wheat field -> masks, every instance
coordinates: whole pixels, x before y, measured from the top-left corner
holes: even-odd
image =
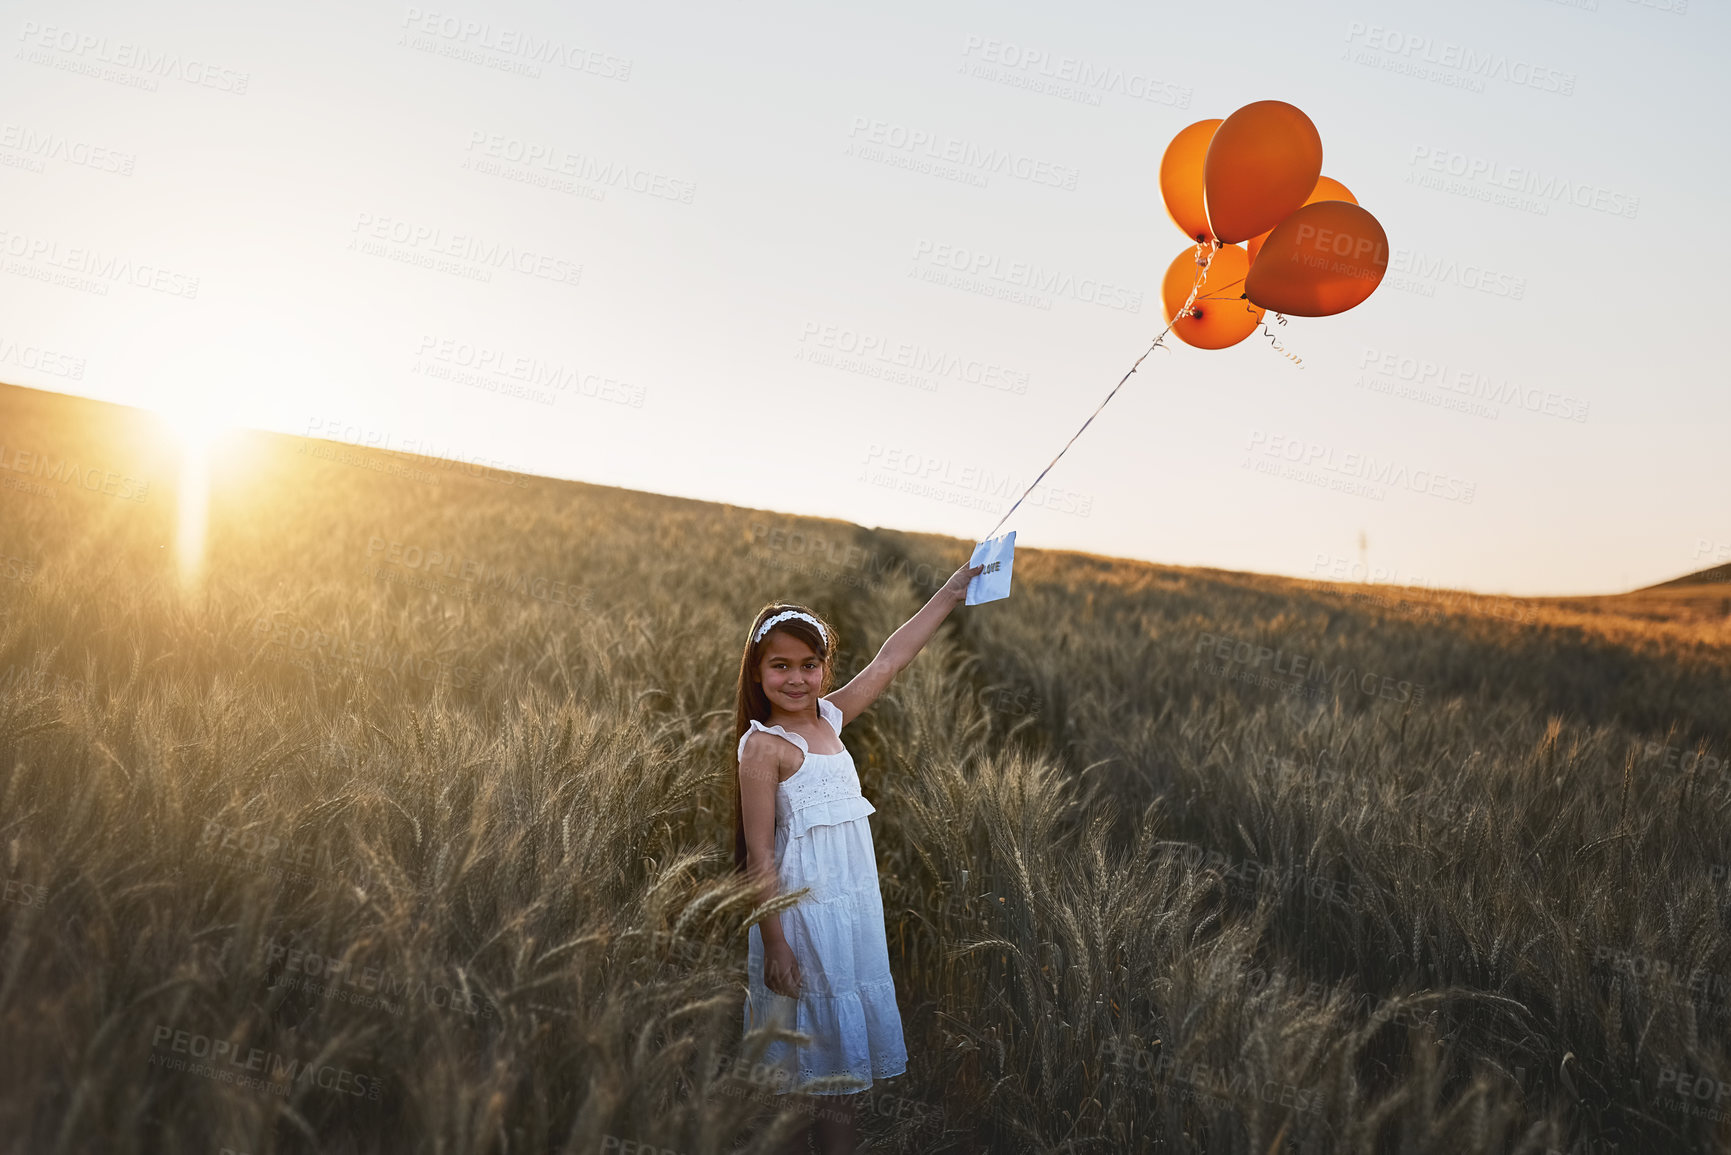
[[[14,1152],[769,1153],[803,1119],[768,1090],[740,1028],[751,895],[730,877],[733,679],[752,614],[776,597],[808,604],[839,629],[841,685],[965,558],[969,543],[507,473],[277,435],[247,434],[217,454],[202,583],[177,579],[175,451],[139,412],[7,387],[0,391],[0,840],[7,900],[0,907],[0,1143]],[[1731,1147],[1730,629],[1715,605],[1497,599],[1188,569],[1023,548],[1010,600],[956,610],[923,653],[845,734],[870,799],[910,1069],[865,1095],[861,1140],[897,1152],[1670,1152]]]

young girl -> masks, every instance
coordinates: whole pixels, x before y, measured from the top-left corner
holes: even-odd
[[[736,794],[735,869],[759,882],[762,901],[807,886],[812,891],[793,908],[765,917],[750,928],[745,1030],[773,1025],[810,1035],[810,1045],[770,1044],[764,1062],[786,1079],[777,1089],[798,1091],[812,1079],[849,1075],[864,1087],[818,1091],[843,1109],[827,1112],[795,1137],[801,1151],[815,1130],[824,1151],[853,1151],[856,1138],[855,1096],[880,1079],[905,1073],[906,1053],[889,961],[883,908],[868,816],[876,809],[862,794],[856,768],[839,735],[845,723],[864,712],[923,648],[949,613],[965,600],[967,583],[984,568],[962,566],[914,616],[892,633],[873,660],[845,686],[828,696],[837,648],[835,631],[804,607],[776,602],[761,609],[748,634],[739,674],[736,719],[739,764]]]

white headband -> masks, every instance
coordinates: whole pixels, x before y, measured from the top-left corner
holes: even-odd
[[[759,628],[753,641],[761,641],[770,629],[781,621],[793,618],[800,618],[812,623],[816,627],[826,646],[828,641],[827,632],[821,622],[810,615],[798,610],[788,610],[773,616],[765,621]]]

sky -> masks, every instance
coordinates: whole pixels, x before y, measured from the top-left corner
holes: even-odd
[[[1295,103],[1320,130],[1324,165],[1387,230],[1389,274],[1365,304],[1330,318],[1292,318],[1223,351],[1166,339],[1006,522],[1019,544],[1214,568],[1527,594],[1616,593],[1731,559],[1731,409],[1718,322],[1727,243],[1726,9],[1700,0],[1620,0],[1192,5],[983,3],[842,5],[745,0],[677,5],[3,2],[0,13],[0,380],[171,412],[183,424],[251,427],[434,453],[526,472],[981,541],[1165,326],[1159,284],[1188,243],[1162,207],[1157,169],[1175,132],[1261,99]]]

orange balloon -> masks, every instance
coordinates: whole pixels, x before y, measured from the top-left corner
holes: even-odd
[[[1245,280],[1245,290],[1250,300],[1267,309],[1296,316],[1328,316],[1350,309],[1368,298],[1385,275],[1390,252],[1385,231],[1373,215],[1354,203],[1330,200],[1302,206],[1273,229]]]
[[[1225,246],[1214,252],[1189,316],[1173,320],[1190,295],[1199,271],[1193,248],[1184,250],[1170,265],[1163,280],[1162,296],[1165,315],[1175,335],[1187,344],[1204,349],[1224,348],[1238,343],[1254,332],[1265,310],[1243,299],[1245,278],[1250,266],[1248,255],[1238,246]]]
[[[1320,176],[1316,185],[1304,203],[1309,204],[1325,200],[1339,200],[1357,204],[1356,199],[1344,185],[1326,176]],[[1244,243],[1253,265],[1262,244],[1268,236],[1268,230]]]
[[[1214,235],[1225,241],[1238,242],[1271,229],[1302,205],[1320,177],[1322,154],[1320,135],[1308,117],[1296,107],[1283,101],[1258,101],[1238,109],[1219,126],[1209,144],[1204,163],[1205,215]]]
[[[1216,118],[1193,123],[1176,134],[1162,157],[1159,176],[1161,192],[1170,217],[1187,236],[1205,243],[1212,240],[1204,205],[1203,165],[1209,143],[1223,119]]]

